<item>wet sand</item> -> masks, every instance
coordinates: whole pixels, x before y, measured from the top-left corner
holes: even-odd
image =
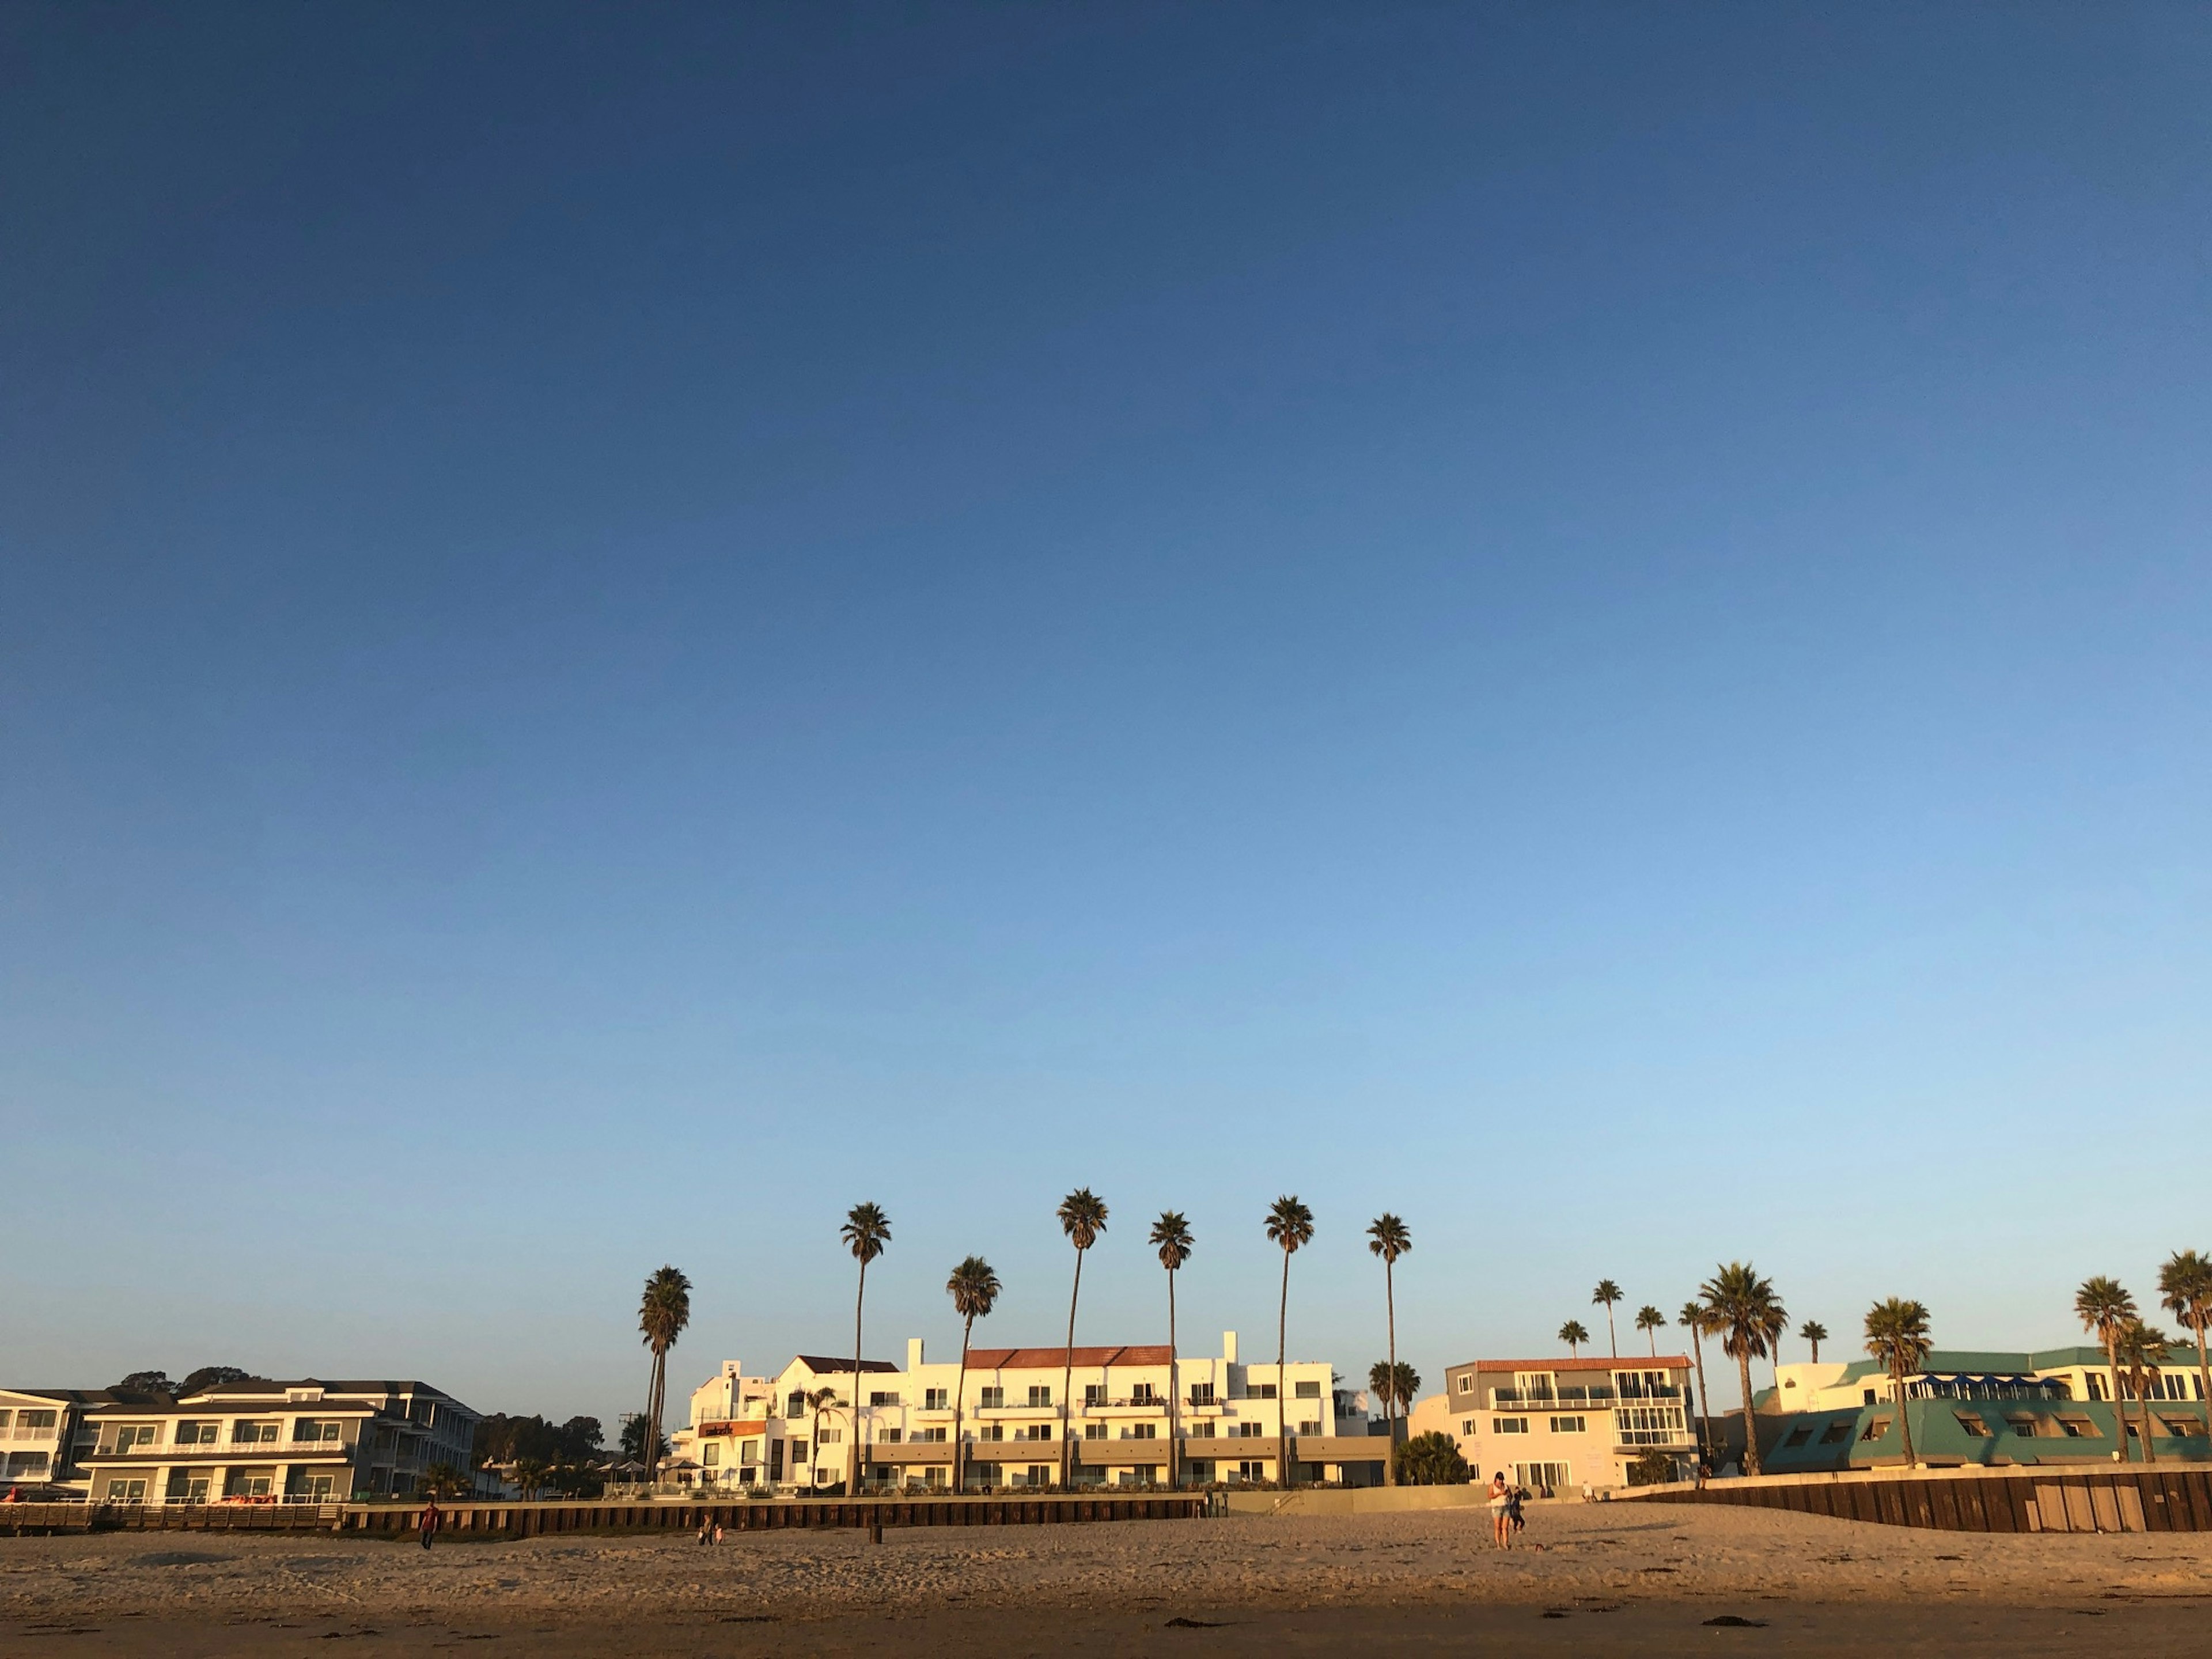
[[[398,1541],[161,1533],[0,1540],[0,1654],[249,1655],[522,1652],[547,1655],[1006,1654],[1576,1652],[1864,1652],[2037,1654],[2118,1643],[2136,1655],[2212,1653],[2212,1534],[2011,1537],[1912,1531],[1752,1510],[1568,1504],[1537,1507],[1522,1548],[1494,1552],[1480,1511],[889,1531],[878,1547],[857,1532],[733,1534],[718,1549],[682,1537],[557,1537],[510,1543],[443,1542],[429,1553]]]

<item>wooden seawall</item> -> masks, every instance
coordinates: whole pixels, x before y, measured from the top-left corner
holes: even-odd
[[[1726,1504],[1778,1509],[1833,1518],[1943,1530],[1998,1533],[2212,1532],[2212,1470],[2133,1467],[2066,1471],[1966,1469],[1913,1474],[1885,1471],[1814,1477],[1787,1476],[1717,1481],[1702,1489],[1670,1487],[1634,1495],[1627,1501]]]
[[[882,1527],[1029,1525],[1203,1517],[1216,1509],[1206,1493],[1167,1493],[1127,1497],[1067,1495],[762,1500],[720,1502],[455,1502],[441,1505],[441,1537],[518,1539],[562,1533],[695,1532],[703,1524],[719,1523],[730,1531]],[[420,1526],[421,1507],[409,1504],[253,1505],[27,1504],[0,1505],[0,1534],[112,1530],[221,1530],[392,1534],[414,1532]]]

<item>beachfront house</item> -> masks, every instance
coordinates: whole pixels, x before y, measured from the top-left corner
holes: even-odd
[[[1418,1401],[1407,1420],[1411,1435],[1441,1431],[1453,1437],[1479,1480],[1499,1472],[1541,1497],[1626,1487],[1636,1466],[1655,1473],[1662,1459],[1667,1478],[1688,1478],[1697,1456],[1691,1368],[1686,1355],[1661,1355],[1651,1358],[1474,1359],[1448,1368],[1444,1392]]]

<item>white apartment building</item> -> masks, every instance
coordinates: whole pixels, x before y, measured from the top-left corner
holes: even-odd
[[[1540,1496],[1626,1486],[1631,1466],[1656,1449],[1670,1457],[1675,1477],[1688,1478],[1697,1455],[1690,1360],[1684,1355],[1664,1355],[1651,1358],[1483,1359],[1449,1367],[1444,1393],[1418,1401],[1408,1419],[1411,1435],[1442,1431],[1452,1435],[1479,1480],[1500,1472]]]
[[[864,1490],[950,1489],[957,1433],[967,1490],[1034,1489],[1060,1486],[1065,1466],[1077,1486],[1166,1485],[1177,1445],[1184,1484],[1275,1480],[1278,1428],[1286,1425],[1299,1481],[1379,1482],[1389,1444],[1367,1417],[1365,1396],[1338,1389],[1328,1362],[1244,1364],[1231,1331],[1218,1356],[1170,1357],[1166,1346],[1089,1346],[1062,1347],[971,1348],[958,1411],[959,1358],[927,1362],[921,1339],[909,1340],[904,1370],[882,1360],[863,1362],[858,1426]],[[852,1359],[800,1354],[773,1378],[747,1376],[733,1360],[694,1394],[690,1425],[672,1435],[672,1469],[678,1480],[703,1486],[801,1493],[843,1486],[855,1431]]]
[[[87,1413],[104,1407],[133,1402],[155,1407],[167,1403],[165,1396],[108,1389],[0,1389],[0,1493],[11,1488],[23,1498],[82,1496],[79,1459],[96,1444],[97,1428],[88,1425]]]
[[[83,1422],[94,1438],[80,1460],[87,1496],[100,1503],[160,1504],[336,1502],[368,1497],[410,1495],[428,1469],[441,1464],[468,1474],[479,1414],[438,1389],[414,1381],[302,1381],[246,1380],[215,1385],[174,1401],[159,1396],[119,1399],[86,1409]]]

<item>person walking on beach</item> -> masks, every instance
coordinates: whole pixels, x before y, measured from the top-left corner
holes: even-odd
[[[1526,1529],[1524,1506],[1530,1495],[1526,1487],[1516,1485],[1509,1492],[1508,1513],[1510,1531],[1515,1534]]]
[[[1503,1471],[1495,1474],[1489,1490],[1488,1504],[1492,1522],[1494,1543],[1498,1549],[1510,1548],[1510,1490]]]
[[[441,1514],[434,1497],[427,1500],[420,1516],[420,1534],[422,1548],[427,1552],[431,1548],[433,1539],[441,1522]]]

